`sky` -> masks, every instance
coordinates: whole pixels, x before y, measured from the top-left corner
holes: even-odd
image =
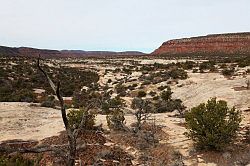
[[[0,45],[15,47],[24,46],[38,48],[56,49],[60,50],[64,49],[79,50],[93,50],[126,51],[128,50],[149,53],[158,47],[165,41],[172,39],[196,36],[219,33],[242,32],[250,31],[250,0],[0,0]]]

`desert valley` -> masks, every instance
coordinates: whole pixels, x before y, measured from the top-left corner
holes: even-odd
[[[250,164],[250,33],[223,34],[173,40],[166,42],[152,53],[148,54],[133,51],[123,52],[82,51],[66,50],[62,51],[37,49],[25,47],[17,48],[0,46],[0,165],[16,164],[25,165],[71,165],[73,160],[73,165],[163,165],[180,166],[211,165],[225,166]],[[214,109],[220,112],[209,114],[209,111]],[[71,153],[74,148],[76,153]]]

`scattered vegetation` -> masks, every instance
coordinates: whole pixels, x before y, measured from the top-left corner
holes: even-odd
[[[64,145],[71,141],[72,145],[74,159],[79,159],[83,156],[93,155],[90,158],[82,160],[82,164],[100,165],[102,164],[131,165],[132,156],[127,153],[130,149],[124,150],[120,143],[124,142],[125,147],[129,145],[139,151],[141,155],[137,160],[144,165],[183,165],[183,156],[179,151],[170,152],[168,145],[160,143],[160,139],[167,139],[167,137],[156,123],[154,113],[161,113],[177,111],[177,117],[185,117],[186,123],[181,123],[181,125],[186,126],[188,130],[187,136],[190,137],[198,148],[210,150],[222,150],[235,141],[241,120],[240,113],[235,108],[229,109],[225,101],[218,101],[214,98],[187,111],[181,99],[171,97],[173,93],[170,86],[184,87],[186,84],[179,84],[180,80],[188,79],[188,72],[202,73],[213,72],[220,73],[227,77],[236,75],[240,68],[249,66],[249,58],[221,58],[217,57],[203,61],[198,60],[172,63],[155,63],[145,65],[133,60],[124,60],[125,63],[112,60],[113,59],[94,62],[106,66],[113,65],[115,69],[105,69],[104,73],[90,65],[89,68],[78,68],[70,67],[66,64],[71,64],[72,60],[64,60],[61,66],[57,65],[58,60],[45,60],[43,67],[48,74],[56,83],[59,79],[61,83],[61,95],[64,97],[73,97],[69,105],[64,104],[60,109],[70,108],[67,112],[66,117],[68,121],[68,128],[70,131],[65,132],[63,137],[65,140]],[[37,69],[34,59],[26,58],[16,58],[4,59],[0,59],[0,101],[40,102],[43,107],[59,108],[60,101],[56,100],[50,87],[48,82]],[[107,124],[110,130],[101,130],[110,137],[114,134],[120,134],[121,140],[115,142],[116,138],[111,138],[117,146],[105,146],[105,136],[97,131],[89,135],[85,133],[96,129],[95,122],[96,114],[102,114],[106,115]],[[14,157],[4,156],[0,157],[0,165],[32,165],[36,164],[36,160],[30,160],[22,157]],[[125,126],[125,112],[132,112],[137,121],[130,126]],[[248,144],[249,140],[249,128],[244,131],[244,139]],[[76,59],[75,64],[87,64],[90,62]],[[98,82],[99,78],[98,71],[101,76],[107,76],[107,80]],[[78,137],[67,135],[71,132],[74,133],[80,131]],[[40,89],[42,88],[46,91],[42,93],[35,93],[35,89]],[[243,88],[249,89],[249,80]],[[96,143],[96,136],[103,141]],[[62,149],[62,151],[68,152],[70,147]],[[83,137],[84,133],[86,137],[90,137],[90,140]],[[58,141],[58,137],[51,139]],[[83,149],[76,149],[84,145]],[[84,142],[80,146],[79,141]],[[69,153],[65,155],[70,158]],[[165,138],[160,138],[162,134]]]
[[[10,58],[6,59],[1,57],[0,62],[0,95],[0,101],[2,102],[6,101],[15,102],[13,101],[20,102],[37,102],[36,94],[35,94],[33,89],[43,87],[46,91],[46,95],[51,95],[52,92],[48,84],[42,75],[37,68],[35,59],[29,58]],[[52,75],[53,70],[53,78],[56,80],[62,80],[61,88],[63,93],[62,95],[66,97],[74,95],[72,94],[78,91],[84,86],[90,86],[90,84],[95,83],[100,79],[97,73],[92,71],[86,70],[80,70],[76,68],[72,68],[64,66],[59,66],[53,63],[53,61],[48,61],[44,66],[49,75]]]

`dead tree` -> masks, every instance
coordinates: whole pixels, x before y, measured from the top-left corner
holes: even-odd
[[[133,109],[135,109],[135,113],[134,114],[136,118],[137,121],[136,126],[139,131],[141,129],[142,121],[146,121],[150,116],[149,112],[152,110],[151,106],[149,102],[140,98],[134,98],[132,102],[131,107]]]
[[[67,165],[72,166],[75,164],[76,150],[76,139],[78,132],[75,131],[70,127],[66,112],[66,110],[63,98],[60,92],[60,82],[59,80],[56,86],[51,79],[45,71],[41,68],[40,63],[40,58],[39,56],[37,63],[38,69],[43,73],[51,87],[53,91],[56,95],[60,103],[61,111],[61,113],[63,121],[66,131],[68,139],[69,153],[68,151],[67,158]]]
[[[40,58],[39,56],[37,63],[38,69],[43,73],[51,87],[53,91],[57,97],[59,101],[61,110],[61,113],[63,121],[66,131],[68,139],[68,147],[69,149],[67,155],[67,164],[68,166],[72,166],[75,165],[76,152],[77,148],[76,142],[79,132],[83,127],[85,123],[87,116],[83,114],[82,117],[80,124],[78,128],[74,128],[69,125],[69,121],[67,117],[66,110],[63,98],[60,91],[60,82],[59,80],[56,86],[48,75],[42,68],[40,65]],[[85,108],[88,112],[88,110],[94,107],[94,105],[98,105],[95,103],[99,101],[91,101],[89,105]]]

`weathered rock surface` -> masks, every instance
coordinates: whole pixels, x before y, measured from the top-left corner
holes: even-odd
[[[250,32],[246,32],[244,33],[234,33],[222,34],[210,35],[198,37],[187,38],[172,40],[165,42],[157,49],[151,54],[155,55],[160,55],[167,54],[165,55],[184,54],[225,54],[229,55],[230,54],[249,54],[250,52]]]

